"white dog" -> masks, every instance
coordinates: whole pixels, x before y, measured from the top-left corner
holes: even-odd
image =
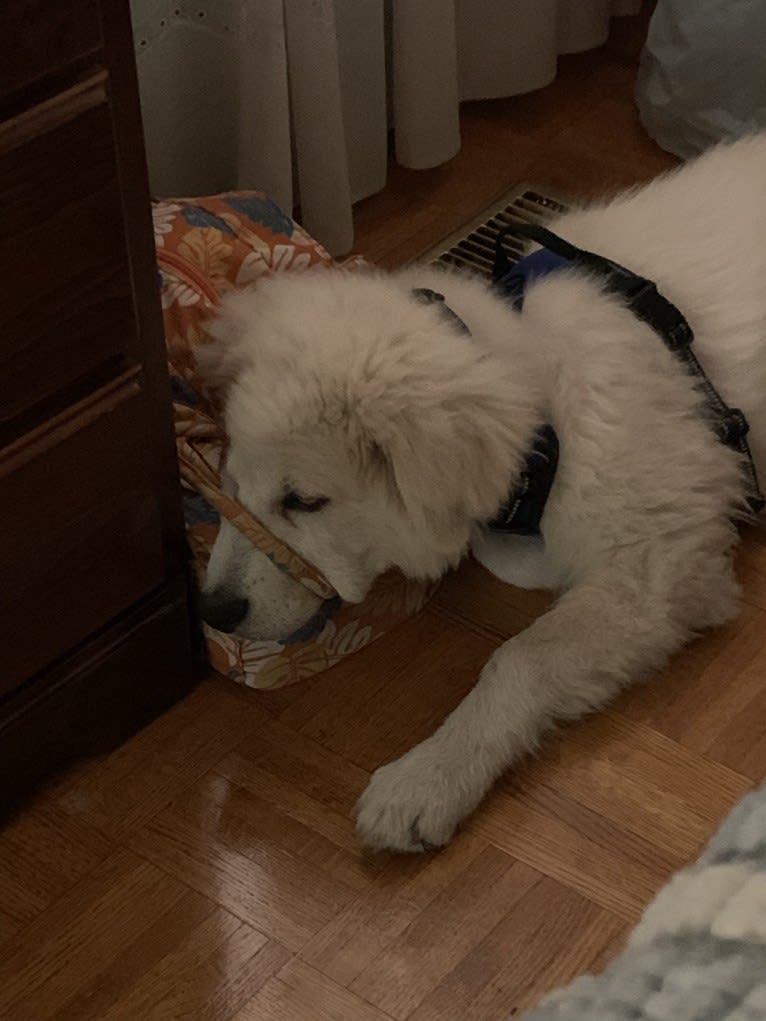
[[[458,563],[469,550],[497,576],[513,584],[562,590],[557,606],[495,652],[473,690],[431,738],[374,774],[358,805],[358,830],[369,846],[414,851],[444,845],[502,772],[531,750],[550,726],[602,706],[628,683],[660,664],[699,630],[726,622],[737,613],[738,593],[731,560],[745,491],[742,458],[718,440],[703,412],[694,379],[655,332],[591,275],[566,268],[530,284],[520,314],[481,280],[421,266],[390,275],[326,271],[280,276],[227,298],[212,331],[216,380],[226,387],[227,474],[241,501],[275,533],[321,570],[345,601],[361,601],[378,574],[394,566],[413,578],[435,578]],[[693,347],[708,376],[727,402],[746,412],[754,462],[766,478],[766,137],[756,137],[711,151],[687,167],[607,203],[563,215],[551,228],[568,240],[653,280],[686,317],[697,336]],[[283,635],[312,616],[320,601],[272,565],[230,526],[223,525],[210,562],[205,599],[218,625],[256,639]],[[551,422],[560,440],[560,462],[538,537],[496,536],[485,529],[517,479],[536,427]],[[468,328],[468,337],[437,304],[419,303],[414,288],[435,288]]]

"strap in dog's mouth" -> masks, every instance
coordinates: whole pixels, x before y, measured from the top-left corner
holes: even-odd
[[[209,463],[193,443],[187,440],[178,443],[177,449],[180,473],[183,480],[213,506],[261,552],[265,555],[281,570],[323,600],[337,599],[337,593],[321,572],[275,535],[237,500],[223,491],[218,473]]]

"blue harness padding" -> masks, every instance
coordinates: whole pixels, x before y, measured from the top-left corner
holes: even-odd
[[[728,406],[707,377],[692,349],[693,331],[680,311],[660,293],[654,283],[603,257],[578,248],[541,226],[521,224],[501,231],[497,237],[493,277],[494,285],[518,312],[522,310],[526,285],[564,267],[581,268],[598,277],[607,291],[620,295],[634,314],[652,328],[695,378],[705,401],[707,415],[719,440],[742,455],[748,493],[746,499],[752,514],[758,514],[766,504],[759,487],[757,474],[746,437],[749,425],[742,411]],[[523,470],[498,513],[486,526],[490,531],[518,535],[538,535],[546,503],[554,481],[559,459],[559,442],[553,426],[546,424],[536,430]],[[544,246],[513,264],[505,252],[504,240],[509,234],[530,239]],[[414,293],[419,300],[429,303],[437,302],[461,332],[471,335],[465,324],[444,301],[443,295],[428,289],[417,289]]]
[[[518,311],[522,311],[525,289],[530,283],[570,264],[566,258],[546,248],[542,248],[526,256],[503,272],[503,266],[499,267],[503,275],[495,276],[494,281],[496,288],[502,291],[506,297]],[[498,268],[496,259],[496,273]]]

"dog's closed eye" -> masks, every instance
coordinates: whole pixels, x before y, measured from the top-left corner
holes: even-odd
[[[329,498],[325,497],[305,497],[294,491],[290,491],[283,497],[281,506],[283,512],[315,513],[319,511],[329,503]]]

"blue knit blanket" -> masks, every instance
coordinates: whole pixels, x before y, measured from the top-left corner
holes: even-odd
[[[631,936],[626,950],[599,976],[585,976],[547,997],[537,1008],[524,1015],[523,1021],[766,1021],[766,785],[739,803],[696,864],[679,873],[658,895]]]

